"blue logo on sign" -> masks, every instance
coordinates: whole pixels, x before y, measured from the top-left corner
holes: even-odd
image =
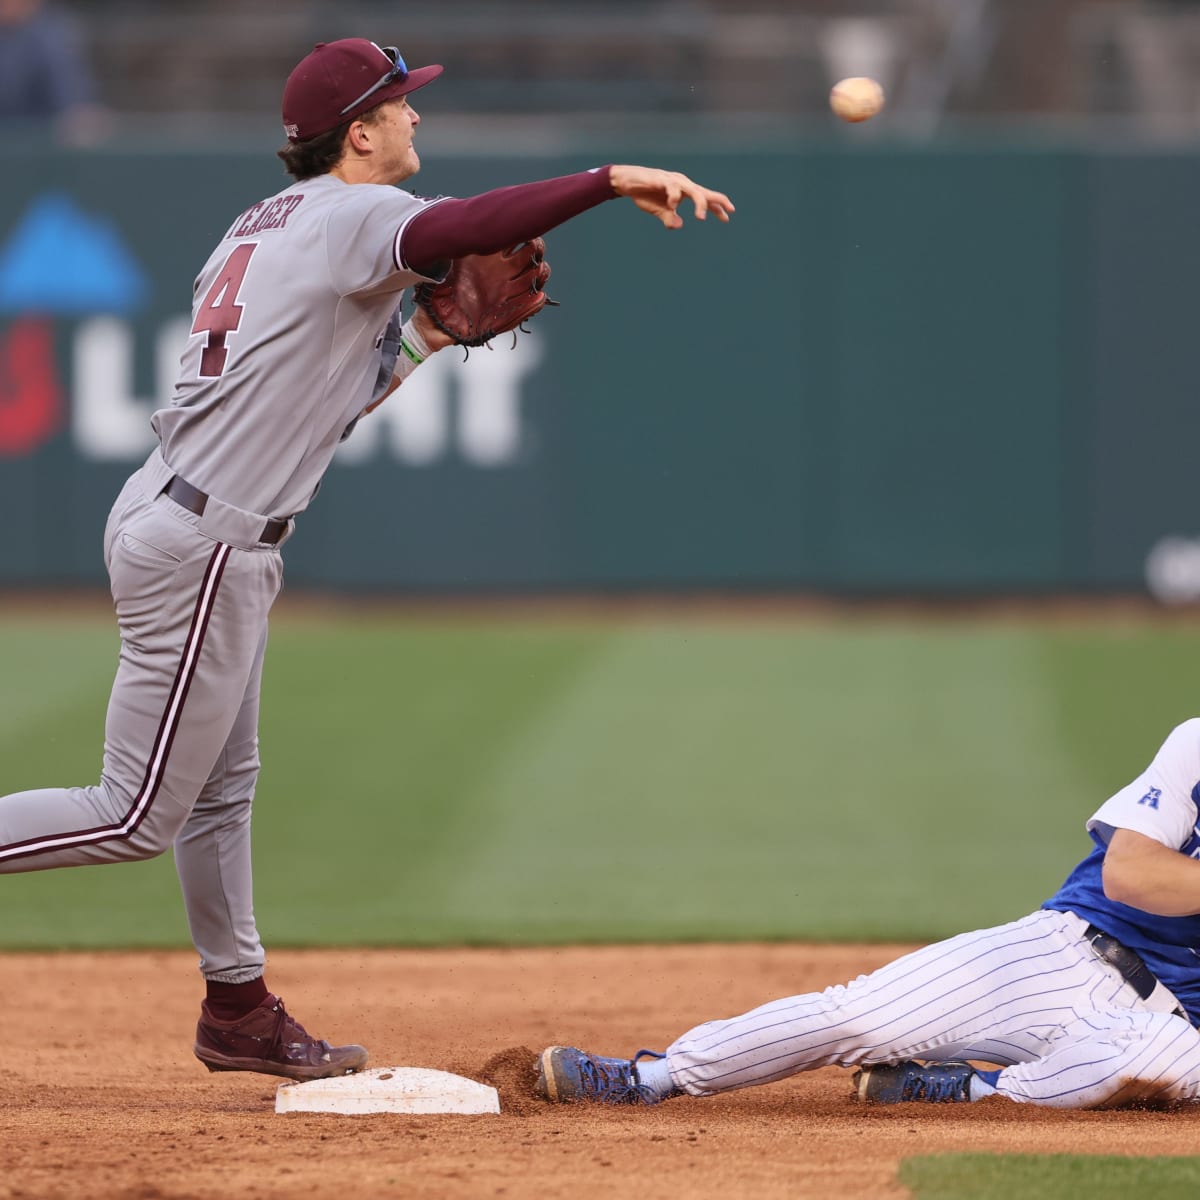
[[[148,289],[144,274],[110,222],[87,214],[63,194],[52,193],[42,196],[29,208],[0,251],[0,313],[79,315],[100,312],[130,313],[144,302]]]
[[[1145,805],[1154,809],[1158,809],[1162,791],[1160,788],[1150,787],[1145,794],[1138,801],[1138,805]]]

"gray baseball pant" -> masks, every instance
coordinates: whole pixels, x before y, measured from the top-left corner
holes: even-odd
[[[161,493],[173,474],[157,451],[126,483],[109,516],[103,546],[121,638],[120,660],[107,711],[103,765],[99,785],[23,791],[0,798],[0,874],[151,858],[173,845],[191,934],[206,979],[242,983],[263,973],[264,955],[253,915],[250,816],[259,765],[257,732],[260,686],[269,610],[283,582],[280,549],[256,541],[267,519],[211,500],[200,517]]]

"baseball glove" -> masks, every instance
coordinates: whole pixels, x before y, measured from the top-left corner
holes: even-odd
[[[414,300],[442,332],[464,347],[483,346],[498,334],[516,329],[546,306],[557,304],[546,296],[544,287],[551,274],[550,266],[545,261],[545,243],[540,237],[489,255],[472,255],[453,260],[447,278],[441,283],[421,283],[414,291]]]

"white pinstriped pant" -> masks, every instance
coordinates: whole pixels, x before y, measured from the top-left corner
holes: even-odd
[[[705,1095],[778,1080],[809,1069],[918,1059],[935,1062],[964,1058],[1002,1065],[997,1091],[1011,1100],[1061,1108],[1111,1107],[1138,1101],[1173,1102],[1200,1098],[1200,1033],[1179,1016],[1151,1011],[1114,969],[1097,958],[1082,937],[1087,922],[1074,914],[1043,910],[1008,925],[966,933],[907,955],[870,974],[820,992],[780,999],[733,1018],[705,1023],[682,1035],[667,1050],[667,1065],[676,1084],[692,1095]]]

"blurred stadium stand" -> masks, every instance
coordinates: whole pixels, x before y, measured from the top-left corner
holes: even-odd
[[[850,73],[876,76],[890,94],[891,127],[920,135],[934,132],[946,120],[1097,122],[1134,119],[1167,134],[1200,128],[1200,3],[1195,0],[588,0],[453,0],[403,7],[374,0],[275,0],[263,5],[236,0],[60,0],[81,24],[104,103],[122,127],[165,126],[180,133],[213,131],[231,116],[273,117],[284,75],[314,42],[360,32],[400,45],[409,62],[442,61],[452,66],[438,92],[438,112],[600,120],[607,114],[683,114],[799,122],[825,117],[824,100],[831,82]]]
[[[1112,115],[1131,114],[1152,130],[1166,134],[1195,132],[1200,126],[1200,3],[1195,0],[1162,0],[1158,3],[1112,3],[1092,5],[1074,26],[1076,57],[1089,68],[1080,74],[1085,88],[1079,100],[1088,111]]]

